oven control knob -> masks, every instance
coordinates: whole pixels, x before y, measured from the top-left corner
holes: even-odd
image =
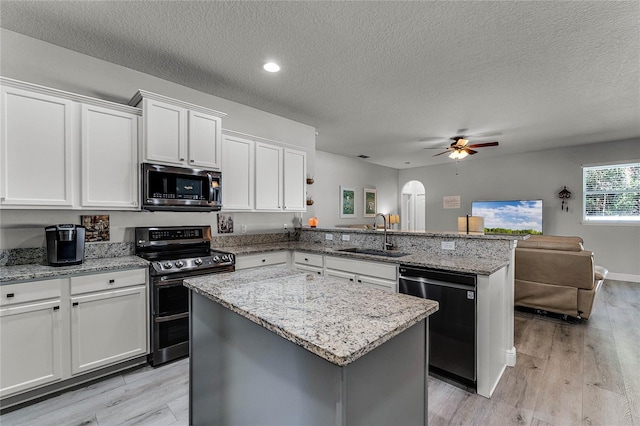
[[[197,257],[194,261],[194,264],[198,266],[199,266],[203,263],[202,259],[198,258]]]
[[[173,265],[171,262],[166,262],[162,265],[167,269],[171,269]]]
[[[184,262],[182,261],[178,261],[174,263],[177,268],[182,268],[184,266]]]
[[[229,256],[227,255],[223,255],[222,258],[223,261],[229,261]]]
[[[220,257],[216,255],[216,256],[213,257],[213,261],[217,263],[220,262]]]

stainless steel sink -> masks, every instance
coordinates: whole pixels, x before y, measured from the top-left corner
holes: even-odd
[[[350,253],[362,254],[378,256],[389,257],[400,257],[408,255],[408,253],[394,251],[373,249],[351,248],[346,249],[337,250],[335,251]]]

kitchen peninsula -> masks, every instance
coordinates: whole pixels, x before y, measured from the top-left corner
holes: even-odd
[[[428,317],[439,308],[433,301],[361,287],[347,286],[338,281],[278,266],[252,269],[186,279],[184,284],[191,289],[190,424],[426,424],[427,413]]]
[[[350,249],[382,249],[384,231],[346,228],[311,228],[303,227],[290,234],[274,233],[268,234],[223,236],[213,237],[212,246],[236,254],[236,270],[267,265],[286,264],[293,269],[304,270],[315,274],[340,278],[347,282],[357,282],[394,292],[398,291],[399,265],[473,274],[477,276],[477,394],[490,398],[505,369],[516,364],[516,351],[514,345],[514,330],[513,301],[515,248],[518,240],[527,239],[529,235],[488,235],[451,232],[422,232],[388,231],[388,241],[394,246],[391,252],[402,256],[385,256],[354,252]]]

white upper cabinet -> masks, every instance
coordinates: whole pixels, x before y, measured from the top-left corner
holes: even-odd
[[[223,136],[222,151],[222,194],[223,210],[252,210],[254,206],[254,165],[255,159],[254,146],[254,142],[250,140],[228,135]]]
[[[1,91],[1,151],[0,202],[3,206],[43,206],[59,208],[72,208],[74,200],[72,192],[73,188],[74,168],[73,153],[77,132],[76,104],[70,100],[8,86],[3,83]]]
[[[305,185],[306,181],[306,152],[285,148],[284,151],[284,161],[283,184],[284,202],[283,209],[289,211],[306,211]]]
[[[0,118],[2,130],[0,152],[0,204],[3,208],[70,209],[93,208],[127,210],[139,210],[138,169],[138,122],[141,111],[136,108],[6,78],[0,78],[2,85]]]
[[[220,169],[221,165],[221,118],[208,114],[196,111],[189,111],[188,118],[188,132],[189,136],[188,153],[189,165],[209,169]]]
[[[83,105],[81,113],[82,122],[81,133],[82,170],[81,189],[81,206],[88,208],[93,207],[106,208],[137,209],[139,204],[138,197],[139,179],[137,153],[138,115],[90,105]]]
[[[187,110],[177,106],[151,99],[144,99],[142,104],[143,114],[143,158],[145,162],[157,163],[182,166],[186,160],[187,128]]]
[[[220,169],[221,157],[221,118],[227,114],[146,91],[141,90],[130,100],[129,105],[141,106],[143,111],[143,126],[141,150],[141,158],[143,162],[186,167],[196,167],[215,170]]]
[[[276,142],[272,143],[267,139],[246,135],[225,129],[223,138],[222,161],[223,191],[223,210],[279,211],[306,211],[305,187],[306,177],[306,152],[283,147]]]
[[[255,206],[256,210],[274,210],[278,211],[283,209],[283,186],[282,182],[283,170],[283,148],[265,143],[257,142],[255,146],[256,157],[255,168]]]

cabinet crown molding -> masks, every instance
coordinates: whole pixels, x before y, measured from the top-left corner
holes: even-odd
[[[190,110],[212,115],[221,118],[226,116],[226,113],[218,111],[198,105],[183,101],[172,98],[162,95],[140,89],[139,89],[133,97],[129,100],[128,105],[135,106],[139,105],[143,98],[151,99],[171,104]]]
[[[136,107],[96,98],[47,87],[6,77],[0,76],[0,85],[13,88],[27,90],[46,95],[53,96],[81,103],[96,106],[107,108],[118,111],[133,114],[140,116],[143,115],[141,109]]]

